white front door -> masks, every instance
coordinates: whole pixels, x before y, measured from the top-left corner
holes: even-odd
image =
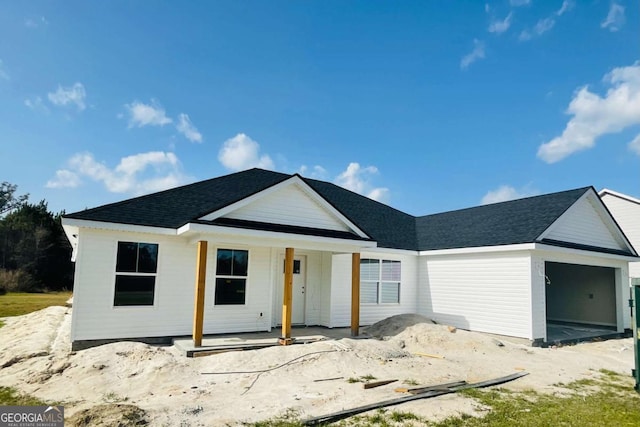
[[[305,305],[306,271],[306,261],[305,257],[294,257],[293,280],[292,301],[292,324],[305,324]]]
[[[306,256],[294,256],[292,299],[292,324],[305,324],[305,311],[306,273]],[[284,279],[284,257],[281,257],[280,266],[281,264],[281,279],[277,285],[278,289],[276,295],[276,307],[280,308],[275,313],[281,313],[283,297]],[[277,325],[281,325],[281,316],[276,316]]]

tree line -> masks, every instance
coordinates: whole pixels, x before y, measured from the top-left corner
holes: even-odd
[[[17,195],[17,185],[4,182],[0,185],[0,292],[13,291],[34,292],[48,290],[70,290],[73,285],[73,272],[74,266],[71,260],[72,248],[65,235],[61,223],[61,219],[64,211],[55,214],[49,211],[45,200],[35,204],[29,202],[28,195]]]

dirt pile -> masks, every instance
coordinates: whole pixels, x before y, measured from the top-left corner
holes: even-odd
[[[271,418],[294,412],[303,418],[324,414],[399,396],[393,390],[403,384],[430,385],[459,380],[473,382],[497,377],[524,370],[531,374],[504,387],[519,390],[531,388],[541,391],[558,391],[554,384],[597,376],[600,368],[628,374],[633,364],[633,345],[631,339],[607,341],[554,349],[531,348],[520,340],[504,339],[461,330],[450,331],[445,325],[438,325],[421,316],[411,315],[394,316],[371,326],[366,332],[381,339],[345,339],[248,351],[232,352],[192,359],[186,357],[172,346],[153,346],[132,342],[114,343],[71,353],[69,340],[71,308],[51,307],[28,315],[6,319],[6,325],[0,329],[0,386],[10,386],[46,401],[63,402],[66,416],[79,426],[99,419],[112,420],[105,425],[200,425],[234,425]],[[477,406],[472,400],[453,395],[430,400],[404,404],[401,409],[435,420],[461,413],[475,413]],[[361,383],[367,378],[399,381],[367,391]]]

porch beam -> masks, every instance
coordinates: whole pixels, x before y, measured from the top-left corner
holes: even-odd
[[[360,309],[360,253],[352,253],[352,269],[351,292],[351,335],[355,337],[359,335]]]
[[[282,333],[281,342],[287,343],[291,338],[292,301],[293,274],[294,254],[294,248],[286,248],[285,253],[285,263],[284,282],[283,297],[282,320]]]
[[[194,347],[201,347],[202,345],[204,310],[205,290],[206,266],[207,258],[207,241],[198,241],[197,246],[196,276],[195,285],[194,313],[193,324],[193,337]]]

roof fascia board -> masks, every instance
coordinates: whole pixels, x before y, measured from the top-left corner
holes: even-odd
[[[598,194],[601,198],[605,195],[608,194],[628,201],[640,205],[640,199],[635,198],[631,196],[621,193],[608,189],[607,190],[606,188],[599,191]]]
[[[116,231],[133,232],[168,235],[177,235],[176,229],[128,224],[97,221],[68,218],[62,218],[62,225],[70,227],[100,229]]]
[[[581,249],[569,248],[559,246],[549,245],[541,243],[535,243],[535,250],[539,251],[554,252],[560,252],[573,254],[577,255],[613,259],[628,262],[638,262],[639,260],[637,256],[624,255],[614,254],[603,252],[598,252]]]
[[[367,248],[365,252],[371,253],[390,254],[405,255],[409,255],[418,256],[419,252],[418,251],[402,249],[397,249],[381,247],[378,246],[374,248]]]
[[[273,241],[279,241],[275,246],[283,246],[292,245],[299,248],[300,244],[312,249],[335,250],[344,250],[350,252],[364,248],[373,248],[377,247],[377,242],[336,238],[317,236],[293,234],[289,233],[237,228],[193,223],[188,223],[178,229],[177,235],[189,236],[195,234],[199,235],[203,240],[207,240],[207,237],[214,235],[217,241],[221,235],[228,241],[241,241],[252,238],[254,243],[260,243],[255,239],[265,239],[263,246],[274,246]]]
[[[540,241],[547,237],[553,229],[556,224],[571,208],[591,195],[597,206],[593,206],[599,211],[600,216],[609,230],[613,232],[616,238],[621,240],[628,250],[635,255],[637,255],[637,253],[628,239],[598,194],[593,188],[592,188],[587,191],[577,200],[547,228],[536,240]]]
[[[285,180],[265,189],[215,211],[198,218],[200,220],[212,221],[240,208],[248,205],[253,202],[269,195],[279,190],[292,185],[296,185],[317,203],[335,216],[349,228],[359,236],[365,238],[369,238],[369,236],[355,224],[346,217],[338,210],[321,196],[297,175],[293,176]]]
[[[432,250],[419,251],[418,256],[428,256],[451,255],[486,253],[505,252],[516,251],[531,250],[535,248],[534,243],[524,243],[522,244],[501,245],[493,246],[473,247],[448,249]]]

